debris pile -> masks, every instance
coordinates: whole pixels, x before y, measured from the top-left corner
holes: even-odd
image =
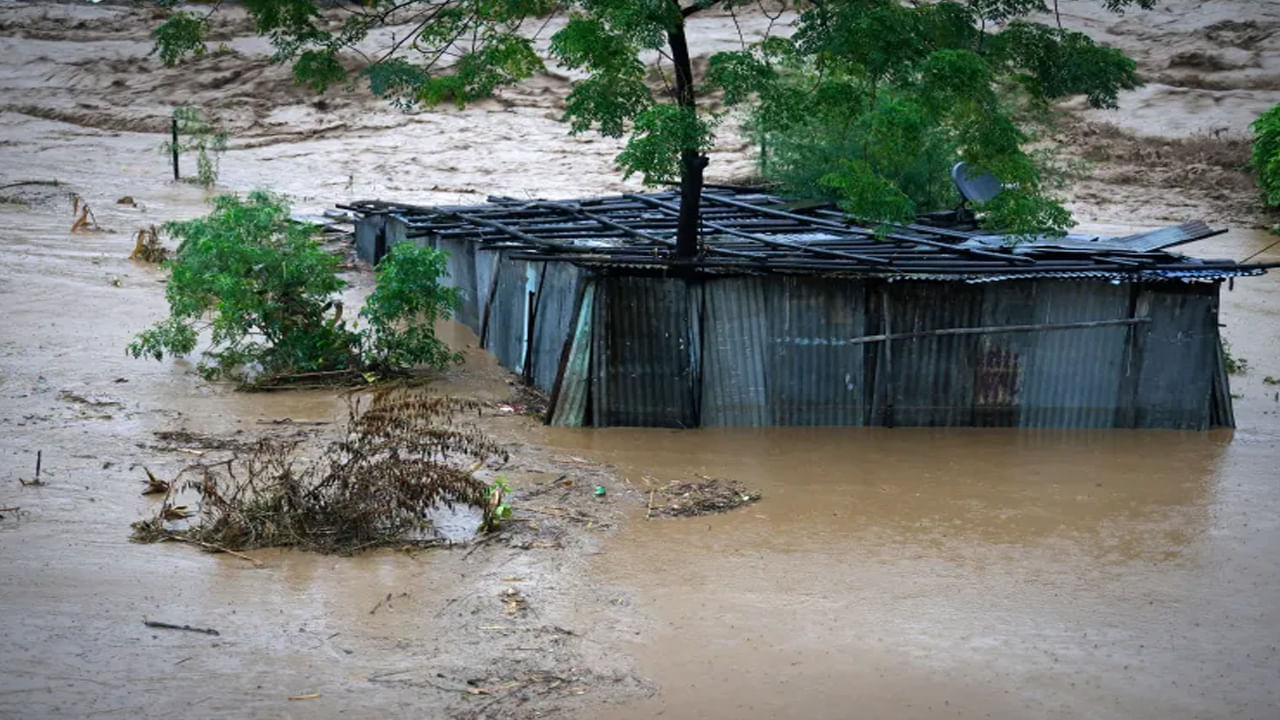
[[[701,476],[701,481],[687,482],[675,481],[651,493],[649,515],[677,517],[706,515],[725,512],[758,501],[762,497],[760,493],[747,490],[744,484],[737,481]],[[660,494],[666,501],[664,505],[654,505],[654,494]]]
[[[376,394],[366,410],[353,400],[343,436],[327,444],[315,458],[307,458],[302,441],[264,439],[233,450],[230,459],[187,466],[179,476],[191,478],[180,484],[175,477],[156,517],[134,523],[133,539],[143,542],[177,539],[224,551],[269,547],[294,547],[341,554],[388,544],[430,544],[435,542],[427,515],[434,507],[459,503],[483,509],[489,504],[489,487],[471,473],[490,459],[506,460],[506,453],[474,427],[462,422],[463,413],[478,411],[478,403],[442,397],[402,388]],[[198,496],[198,507],[190,521],[182,520],[177,495],[189,491]]]

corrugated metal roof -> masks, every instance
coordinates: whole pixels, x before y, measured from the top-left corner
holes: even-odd
[[[682,268],[698,273],[825,275],[976,281],[994,281],[1033,277],[1101,277],[1140,282],[1174,279],[1216,279],[1260,272],[1270,265],[1242,265],[1229,260],[1198,260],[1160,250],[1218,234],[1201,221],[1120,238],[1069,236],[1013,243],[1009,237],[919,224],[869,227],[852,222],[833,205],[801,206],[762,192],[710,186],[702,196],[700,254],[693,261],[675,256],[675,236],[680,207],[678,191],[557,201],[490,198],[489,204],[466,207],[418,207],[367,201],[343,206],[366,217],[391,214],[403,220],[408,237],[425,236],[519,250],[521,259],[561,260],[598,268]]]
[[[1202,220],[1195,220],[1187,223],[1119,237],[1070,234],[1062,236],[1037,236],[1030,238],[1018,238],[1014,252],[1024,252],[1039,248],[1046,248],[1092,252],[1113,250],[1137,252],[1149,252],[1200,240],[1218,234]],[[992,248],[1007,246],[1011,241],[1011,237],[1003,235],[975,235],[964,243],[971,246]]]

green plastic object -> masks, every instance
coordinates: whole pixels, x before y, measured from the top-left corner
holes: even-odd
[[[594,487],[594,493],[596,497],[601,497],[606,495],[606,489],[603,485],[598,485]]]

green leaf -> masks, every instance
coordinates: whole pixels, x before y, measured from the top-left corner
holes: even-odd
[[[205,17],[190,11],[177,11],[169,14],[166,20],[152,31],[152,37],[155,43],[151,53],[159,56],[162,62],[167,66],[175,65],[183,58],[189,55],[200,56],[208,50],[205,41],[208,29],[208,22]]]
[[[295,62],[293,68],[293,74],[295,82],[300,85],[304,85],[317,92],[323,92],[332,86],[344,82],[347,77],[347,72],[338,60],[334,51],[307,50],[301,53]]]
[[[645,183],[651,185],[671,181],[680,176],[681,155],[686,152],[702,153],[710,149],[713,137],[710,125],[691,110],[671,103],[655,105],[639,113],[635,121],[635,130],[625,149],[616,159],[627,177],[640,172]]]

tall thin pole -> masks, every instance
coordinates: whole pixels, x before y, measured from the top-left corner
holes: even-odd
[[[173,176],[175,181],[180,180],[179,163],[178,128],[178,121],[175,114],[171,119],[171,147],[173,171]]]

